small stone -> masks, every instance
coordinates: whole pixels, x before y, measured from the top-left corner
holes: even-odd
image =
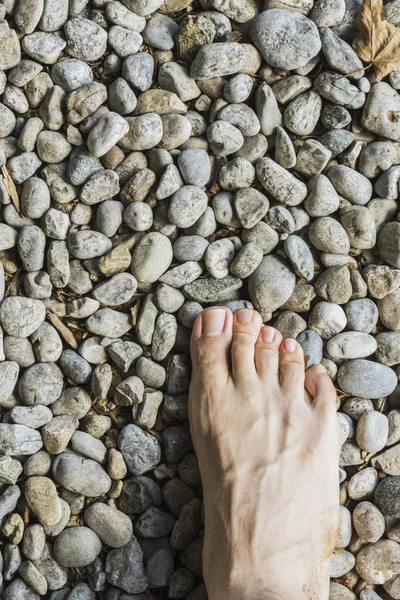
[[[156,281],[168,268],[172,261],[172,247],[168,238],[160,233],[156,232],[152,232],[144,236],[134,250],[132,257],[132,272],[138,281],[152,283]]]
[[[305,198],[307,194],[307,189],[304,183],[295,178],[292,174],[269,158],[262,158],[257,162],[256,169],[257,177],[264,188],[270,194],[278,201],[289,206],[295,206],[301,203]]]
[[[297,96],[286,108],[284,114],[284,121],[287,128],[293,133],[300,136],[310,135],[314,130],[318,122],[322,106],[321,98],[315,91],[311,90]]]
[[[105,544],[112,548],[119,548],[126,545],[131,539],[133,531],[131,519],[122,512],[100,502],[96,502],[86,509],[84,516],[85,521],[90,528],[94,531]]]
[[[90,497],[97,497],[107,493],[111,484],[111,480],[105,471],[97,462],[90,459],[86,459],[77,455],[64,452],[56,457],[53,463],[53,476],[56,481],[65,488],[70,491]]]
[[[25,493],[26,499],[30,507],[35,514],[39,522],[44,526],[54,526],[61,518],[62,514],[61,509],[61,505],[56,488],[52,480],[46,477],[30,477],[25,484]]]
[[[83,18],[78,17],[67,21],[64,30],[67,42],[67,46],[66,50],[69,55],[83,61],[96,61],[105,53],[107,42],[107,33],[93,21]]]
[[[398,573],[399,569],[397,565],[400,553],[400,545],[390,540],[380,540],[372,544],[369,544],[360,550],[357,555],[356,566],[357,571],[362,578],[368,583],[378,584],[381,585]]]
[[[65,567],[83,567],[89,565],[97,557],[101,550],[101,542],[97,535],[90,529],[86,527],[78,526],[68,528],[61,532],[57,537],[54,546],[54,555],[58,563]]]
[[[366,360],[360,359],[352,360],[344,364],[339,368],[338,375],[338,383],[341,389],[346,393],[355,396],[360,396],[366,398],[380,398],[391,394],[397,385],[397,379],[393,370],[386,366]]]
[[[276,256],[271,255],[265,257],[249,279],[249,294],[256,308],[264,314],[272,312],[284,304],[293,292],[295,283],[295,277],[284,263]],[[278,290],[273,283],[278,280],[281,282]]]
[[[222,43],[205,44],[201,46],[194,60],[191,65],[190,72],[191,76],[197,80],[202,80],[217,77],[222,77],[237,73],[242,69],[245,63],[245,53],[243,47],[239,44],[235,42],[226,42]]]
[[[400,126],[397,121],[390,118],[390,115],[395,114],[400,108],[400,96],[387,82],[379,82],[371,87],[371,89],[367,96],[362,116],[362,124],[366,129],[386,138],[396,141],[400,133]]]
[[[135,425],[126,425],[120,433],[118,440],[118,445],[130,472],[135,475],[141,475],[147,472],[157,465],[160,459],[160,447],[158,442],[155,437],[148,433],[143,431]]]
[[[267,64],[285,70],[293,70],[307,64],[313,57],[317,55],[321,47],[321,42],[315,24],[306,17],[299,13],[283,9],[274,9],[262,12],[253,21],[250,33],[252,40],[260,50]]]

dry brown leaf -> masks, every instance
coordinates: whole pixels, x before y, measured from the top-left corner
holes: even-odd
[[[1,167],[4,180],[4,184],[15,208],[20,215],[20,203],[18,194],[14,182],[8,172],[7,167],[4,165]]]
[[[383,0],[363,0],[358,19],[358,32],[354,44],[354,48],[359,57],[364,61],[374,66],[377,81],[381,80],[398,66],[400,66],[400,29],[384,20],[381,15],[383,4]]]

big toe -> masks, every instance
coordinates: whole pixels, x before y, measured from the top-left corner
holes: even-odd
[[[199,314],[195,322],[193,327],[190,346],[193,370],[193,377],[200,371],[203,375],[205,370],[216,372],[217,371],[223,376],[228,376],[230,365],[230,349],[232,338],[232,312],[226,308],[222,307],[214,307],[206,309]]]

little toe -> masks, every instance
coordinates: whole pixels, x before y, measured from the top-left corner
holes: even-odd
[[[335,412],[336,410],[336,392],[331,379],[328,375],[324,366],[322,365],[316,365],[307,370],[305,377],[305,389],[311,397],[313,406],[317,406]]]
[[[282,341],[282,334],[275,328],[269,326],[265,326],[261,328],[258,339],[255,346],[255,362],[258,375],[264,380],[268,381],[268,383],[275,384],[279,382],[279,348]]]
[[[194,378],[199,371],[204,377],[204,370],[220,372],[221,376],[225,377],[229,377],[230,359],[230,347],[232,339],[232,320],[233,316],[231,311],[223,307],[214,307],[203,310],[197,317],[193,327],[190,346]]]
[[[255,311],[251,309],[240,309],[233,314],[233,331],[231,352],[232,368],[232,375],[235,382],[243,378],[247,380],[249,377],[256,375],[255,360],[255,344],[258,338],[262,322],[261,316]]]
[[[296,340],[287,337],[280,345],[279,367],[280,383],[281,387],[284,392],[289,394],[297,392],[301,389],[304,389],[304,379],[305,375],[304,354],[302,348]]]

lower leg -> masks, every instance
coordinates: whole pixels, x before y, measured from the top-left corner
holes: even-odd
[[[204,574],[210,600],[327,600],[329,595],[329,565],[335,542],[338,523],[338,462],[340,447],[340,432],[336,417],[335,389],[322,367],[314,367],[305,373],[302,349],[294,340],[282,340],[281,333],[270,327],[263,327],[259,313],[245,309],[234,314],[223,308],[205,310],[198,318],[193,329],[192,344],[193,372],[189,405],[192,434],[203,480],[205,515]]]

